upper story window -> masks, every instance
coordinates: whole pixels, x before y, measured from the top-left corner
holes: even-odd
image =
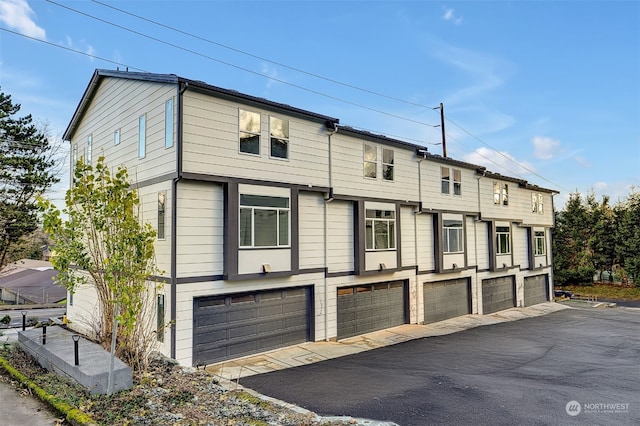
[[[92,159],[92,134],[90,134],[87,139],[87,165],[91,165]]]
[[[444,194],[449,194],[450,192],[450,182],[451,178],[450,173],[450,169],[447,167],[441,167],[441,193]]]
[[[165,102],[165,148],[170,148],[173,146],[174,132],[174,125],[173,102],[173,97]]]
[[[546,249],[545,232],[543,231],[536,231],[534,234],[534,255],[537,256],[541,256],[546,254]]]
[[[391,149],[383,148],[382,153],[383,151],[382,166],[382,176],[383,180],[392,181],[394,180],[394,151]]]
[[[287,159],[289,156],[289,121],[270,116],[270,155],[271,157]]]
[[[146,114],[144,114],[139,117],[139,158],[143,159],[146,155]]]
[[[120,143],[120,129],[116,129],[114,132],[114,145],[119,145]]]
[[[454,185],[453,187],[454,191],[454,195],[461,195],[461,171],[458,169],[453,169],[453,179]]]
[[[496,229],[496,254],[511,254],[510,245],[510,227],[506,226],[497,226]]]
[[[259,155],[260,153],[260,137],[261,123],[260,114],[258,113],[247,111],[240,109],[239,112],[239,130],[240,152],[245,153]]]
[[[395,249],[395,211],[391,210],[380,210],[366,209],[366,215],[365,228],[366,250],[384,250]]]
[[[441,167],[441,194],[451,194],[451,184],[453,180],[453,195],[461,195],[461,171],[458,169],[451,169],[447,167]]]
[[[258,195],[240,194],[240,247],[246,248],[255,247],[274,247],[289,246],[289,229],[290,225],[289,214],[290,199],[286,197],[264,196]]]
[[[463,236],[463,224],[461,220],[445,220],[443,222],[443,253],[460,253],[464,251]]]
[[[493,183],[494,193],[494,205],[500,205],[509,206],[509,192],[508,183],[495,182]]]
[[[532,199],[531,197],[532,203],[532,212],[535,213],[543,214],[543,198],[542,194],[538,193],[532,193]]]
[[[364,176],[370,178],[377,178],[377,147],[373,145],[368,144],[364,143]]]
[[[158,192],[158,203],[157,226],[157,239],[161,240],[165,239],[165,208],[166,192]]]

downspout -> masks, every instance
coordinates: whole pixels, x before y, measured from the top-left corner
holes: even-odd
[[[183,123],[182,119],[183,113],[183,93],[188,89],[188,84],[185,82],[177,85],[177,100],[176,115],[177,119],[176,128],[176,176],[172,182],[172,197],[171,244],[171,304],[170,308],[171,326],[171,339],[170,358],[176,359],[176,346],[177,338],[176,333],[177,311],[177,303],[176,299],[177,295],[177,209],[178,205],[177,201],[178,183],[182,178],[182,157],[183,135],[182,131]]]
[[[332,151],[331,136],[337,132],[338,128],[336,123],[331,123],[327,122],[325,126],[327,130],[328,138],[328,178],[329,193],[326,199],[325,197],[324,212],[324,258],[325,272],[323,281],[324,287],[324,321],[325,341],[329,341],[328,320],[328,280],[327,276],[329,263],[328,256],[328,205],[333,199],[332,172]],[[329,128],[329,124],[332,124],[331,128]]]
[[[415,299],[416,313],[416,324],[420,324],[419,317],[419,311],[420,303],[418,295],[419,295],[419,291],[420,281],[418,277],[419,267],[418,233],[418,228],[417,215],[422,213],[422,200],[421,177],[421,166],[422,158],[418,158],[418,189],[419,193],[418,195],[419,209],[414,214],[414,247],[416,267],[416,295]]]

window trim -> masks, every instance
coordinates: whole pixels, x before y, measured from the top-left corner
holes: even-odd
[[[371,209],[365,209],[365,251],[369,252],[392,251],[397,251],[397,226],[396,228],[397,219],[395,210]],[[378,224],[386,224],[386,243],[387,247],[380,248],[376,247],[378,239],[375,237],[377,236]],[[368,229],[371,229],[371,241],[367,237],[369,232]],[[388,214],[393,217],[377,217]],[[369,217],[369,212],[373,212],[374,217]]]
[[[503,182],[493,181],[493,190],[494,206],[509,206],[509,188],[507,183]]]
[[[121,129],[119,128],[115,130],[114,131],[114,146],[116,146],[120,144],[121,140]]]
[[[262,117],[261,113],[240,108],[238,108],[238,135],[239,139],[238,152],[241,154],[256,156],[261,156],[261,144],[262,139],[261,135],[262,129],[262,122],[261,124]],[[241,117],[243,112],[250,114],[254,114],[258,116],[258,122],[259,128],[257,132],[247,130],[242,128],[242,124]],[[244,133],[249,135],[258,136],[258,152],[256,153],[242,150],[242,137],[240,136]]]
[[[238,199],[238,217],[239,221],[238,228],[238,245],[239,249],[274,249],[291,248],[291,196],[286,197],[246,193],[240,193]],[[255,211],[276,211],[276,227],[275,231],[276,245],[256,245],[255,240],[256,236],[255,219]],[[274,198],[286,200],[286,207],[276,206],[258,206],[247,204],[242,204],[243,195],[270,198]],[[242,214],[242,210],[246,210],[250,211],[251,241],[251,245],[243,245],[242,232],[243,227]],[[281,244],[281,214],[286,212],[287,218],[287,225],[286,244]]]
[[[496,255],[507,255],[511,254],[511,230],[510,226],[496,226],[496,232],[495,230],[496,240]],[[506,251],[503,252],[501,242],[502,238],[506,244]]]
[[[453,171],[453,195],[456,196],[462,196],[462,173],[461,169],[452,169]]]
[[[276,160],[289,160],[290,156],[290,120],[269,115],[269,157]],[[272,120],[278,120],[282,122],[286,123],[286,138],[278,137],[272,133]],[[273,149],[274,139],[277,140],[286,142],[286,156],[284,157],[273,155]]]

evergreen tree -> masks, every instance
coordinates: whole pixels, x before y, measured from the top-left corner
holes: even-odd
[[[8,262],[7,256],[11,249],[25,237],[37,229],[38,221],[36,197],[43,193],[59,180],[53,171],[54,161],[51,154],[52,146],[46,135],[39,131],[31,116],[17,117],[21,106],[13,103],[10,96],[0,91],[0,269]]]

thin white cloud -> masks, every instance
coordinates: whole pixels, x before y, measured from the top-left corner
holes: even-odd
[[[462,23],[462,17],[459,17],[455,15],[455,9],[450,8],[446,8],[445,11],[444,15],[441,17],[446,21],[448,21],[453,23],[456,25],[458,25]]]
[[[277,83],[278,83],[275,79],[280,80],[284,80],[278,74],[276,69],[268,64],[269,63],[262,63],[261,69],[261,73],[270,77],[272,77],[267,80],[267,86],[265,87],[270,88]]]
[[[546,160],[551,160],[558,153],[558,149],[560,145],[559,141],[553,139],[548,137],[537,136],[532,139],[532,143],[534,147],[534,156],[539,159]]]
[[[26,0],[0,0],[0,22],[4,23],[11,28],[16,30],[20,33],[27,36],[43,40],[46,40],[46,33],[44,29],[38,26],[32,18],[35,14],[29,5]]]
[[[521,177],[525,175],[529,175],[537,169],[529,162],[517,160],[513,155],[505,151],[496,152],[488,148],[481,147],[472,152],[464,156],[464,161],[474,164],[486,167],[490,171],[515,177]]]
[[[577,156],[573,158],[576,162],[577,163],[584,168],[590,168],[594,167],[592,165],[585,157],[581,156]]]

